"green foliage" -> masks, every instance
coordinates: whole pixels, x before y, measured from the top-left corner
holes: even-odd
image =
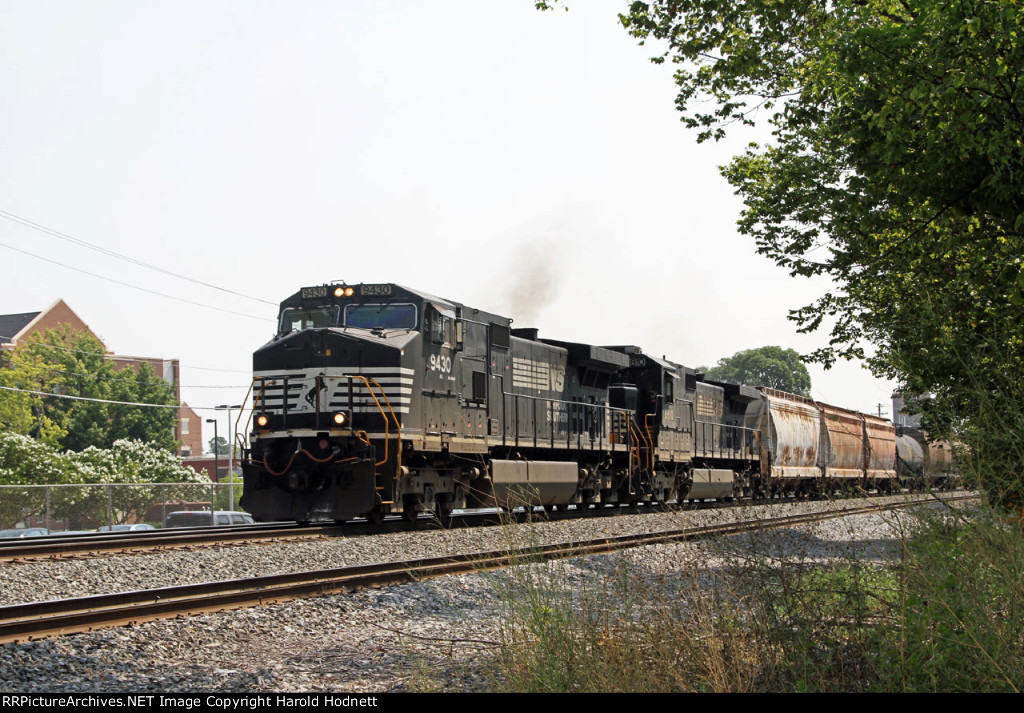
[[[917,691],[1024,691],[1024,551],[1024,534],[1019,521],[1012,523],[980,513],[970,520],[952,517],[927,517],[908,541],[902,569],[903,593],[900,626],[889,655],[899,663],[892,672],[891,690]]]
[[[216,493],[214,500],[214,509],[236,511],[242,510],[240,503],[243,492],[243,479],[241,475],[231,473],[219,481],[218,480]]]
[[[182,499],[199,499],[209,496],[208,476],[183,465],[179,457],[155,445],[138,441],[118,440],[108,450],[90,446],[81,452],[63,451],[26,436],[10,433],[0,433],[0,485],[61,485],[53,489],[51,503],[54,515],[77,523],[106,522],[108,505],[113,506],[112,519],[117,523],[141,516],[151,504],[159,500],[161,489],[147,485],[158,483],[197,483],[196,487],[186,491],[175,489],[175,496]],[[22,491],[4,488],[0,493],[0,530],[28,514],[42,512],[45,502],[40,491],[29,489]],[[110,490],[92,487],[68,487],[72,484],[115,484],[119,486]]]
[[[158,376],[148,364],[142,362],[137,370],[115,370],[113,363],[105,357],[103,345],[87,333],[75,333],[62,327],[36,336],[10,352],[8,358],[11,368],[0,370],[0,385],[10,385],[20,389],[109,401],[177,405],[173,387]],[[120,439],[136,439],[155,444],[170,451],[176,450],[177,444],[173,434],[177,418],[177,409],[125,405],[45,396],[0,390],[0,427],[13,432],[33,436],[52,444],[78,451],[91,446],[107,448]]]
[[[157,445],[168,451],[176,451],[178,443],[173,435],[178,416],[177,409],[126,406],[114,403],[110,408],[110,430],[104,441],[138,440]],[[142,362],[134,374],[127,370],[115,371],[116,377],[111,383],[111,392],[113,400],[125,402],[178,405],[173,387],[157,375],[148,363]]]
[[[52,370],[43,357],[26,349],[16,349],[4,353],[0,373],[0,392],[0,431],[30,436],[52,445],[58,444],[66,435],[66,429],[44,413],[41,396],[27,392],[49,392],[54,383]]]
[[[52,446],[27,436],[10,432],[0,432],[0,486],[35,484],[52,484],[72,482],[77,470],[71,458],[66,454],[61,453]],[[0,493],[0,530],[12,526],[26,513],[41,512],[46,505],[41,494],[30,489],[21,490],[4,488]]]
[[[699,140],[723,137],[730,126],[764,119],[774,128],[771,146],[752,146],[722,171],[746,202],[739,229],[755,239],[758,250],[797,275],[831,277],[837,288],[790,315],[804,331],[831,328],[830,343],[811,356],[827,366],[839,358],[864,357],[866,341],[878,347],[867,361],[876,373],[901,380],[905,393],[934,394],[924,409],[944,412],[947,422],[980,431],[979,402],[989,401],[997,411],[1024,398],[1024,202],[1024,32],[1024,6],[1015,0],[810,0],[663,0],[632,3],[621,21],[635,37],[668,45],[653,61],[676,64],[677,104],[686,125],[699,131]],[[1016,497],[1024,496],[1017,475],[990,486],[990,493],[1012,488]],[[1024,471],[1022,461],[1005,473]]]
[[[212,438],[208,441],[209,453],[219,456],[230,456],[230,444],[226,438],[218,435],[216,438]]]
[[[613,575],[602,566],[545,563],[516,568],[501,593],[506,608],[495,677],[503,690],[531,692],[690,691],[823,692],[908,691],[1013,691],[1024,689],[1024,523],[991,516],[993,511],[922,510],[893,538],[894,549],[870,547],[877,554],[891,552],[879,562],[865,562],[863,546],[839,545],[821,552],[822,541],[812,537],[808,551],[800,551],[790,532],[783,553],[776,537],[763,534],[730,538],[710,544],[711,552],[677,553],[670,575],[652,574],[650,561],[622,556]]]
[[[755,386],[766,386],[805,396],[810,396],[811,380],[807,369],[796,351],[775,346],[767,346],[739,352],[731,357],[720,359],[717,365],[710,369],[701,368],[709,379],[736,384],[745,384]]]

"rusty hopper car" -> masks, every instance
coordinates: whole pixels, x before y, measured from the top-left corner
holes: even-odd
[[[897,458],[896,467],[900,482],[913,489],[923,489],[927,487],[948,488],[955,480],[952,470],[952,445],[947,441],[930,441],[921,430],[911,427],[902,427],[897,430]]]
[[[259,520],[346,520],[361,516],[377,522],[391,512],[413,519],[424,510],[446,517],[453,508],[496,506],[586,507],[612,503],[662,502],[689,498],[727,498],[787,491],[803,492],[822,478],[822,415],[813,401],[774,390],[710,382],[689,367],[644,353],[636,346],[598,346],[540,338],[535,329],[512,329],[510,318],[393,284],[329,284],[303,288],[281,303],[277,335],[254,353],[251,424],[244,450],[244,507]]]

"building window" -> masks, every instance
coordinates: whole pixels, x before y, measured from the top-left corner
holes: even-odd
[[[181,435],[189,435],[189,418],[181,418]]]

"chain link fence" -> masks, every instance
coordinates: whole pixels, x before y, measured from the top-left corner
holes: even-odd
[[[201,483],[167,483],[23,485],[0,486],[0,531],[41,529],[51,532],[91,530],[115,525],[145,523],[158,527],[163,526],[169,513],[184,510],[195,511],[240,510],[239,502],[242,492],[241,477],[228,481]]]

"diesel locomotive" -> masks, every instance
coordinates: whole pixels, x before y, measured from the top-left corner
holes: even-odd
[[[362,516],[375,523],[391,512],[412,520],[425,510],[447,519],[453,508],[508,507],[582,508],[609,503],[629,504],[811,492],[841,485],[890,489],[896,476],[896,433],[890,422],[771,389],[712,382],[695,370],[628,345],[599,346],[541,338],[536,330],[512,328],[512,319],[395,284],[338,284],[304,287],[281,303],[276,336],[254,353],[248,443],[243,443],[244,507],[258,520],[343,521]]]

